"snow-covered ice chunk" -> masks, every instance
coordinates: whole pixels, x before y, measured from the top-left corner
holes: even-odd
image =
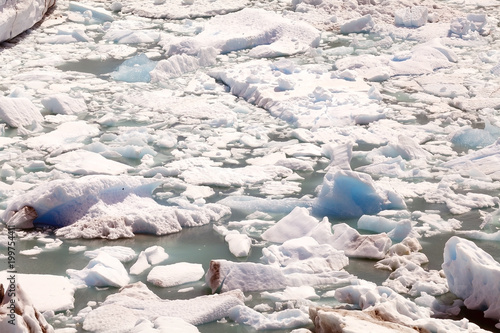
[[[237,257],[245,257],[249,255],[252,245],[252,241],[250,237],[245,234],[242,234],[236,231],[229,231],[225,236],[225,241],[228,243],[230,252]]]
[[[30,297],[28,294],[20,284],[15,285],[16,282],[15,277],[11,280],[2,281],[1,288],[2,291],[0,305],[0,329],[2,332],[17,333],[34,332],[38,333],[41,332],[54,333],[53,327],[47,323],[46,319],[32,302]],[[11,283],[14,285],[15,292],[4,292],[4,290],[9,290]],[[6,283],[4,288],[3,283]]]
[[[282,243],[288,240],[301,237],[307,235],[312,229],[318,225],[318,220],[310,215],[308,209],[301,207],[296,207],[295,209],[262,234],[262,238],[265,240],[278,243]]]
[[[323,258],[319,258],[316,267],[308,267],[308,263],[314,266],[315,262],[314,258],[305,261],[302,268],[299,261],[297,264],[291,263],[290,268],[277,265],[271,265],[249,262],[233,262],[225,260],[212,260],[208,271],[205,276],[206,283],[211,288],[213,292],[220,289],[221,292],[238,289],[244,291],[258,291],[282,289],[288,286],[295,287],[306,285],[314,286],[331,285],[349,282],[353,277],[343,270],[339,271],[332,270],[331,267],[336,267],[338,263],[329,264],[327,259]]]
[[[356,257],[380,259],[384,258],[385,254],[392,244],[392,242],[388,235],[384,233],[372,235],[362,235],[355,229],[350,227],[344,223],[341,223],[333,225],[333,236],[328,244],[330,244],[337,249],[344,251],[347,256]]]
[[[150,71],[149,74],[153,83],[158,82],[164,81],[170,79],[182,76],[184,74],[197,70],[200,66],[198,58],[189,55],[183,54],[175,54],[165,60],[161,60],[156,64],[155,68]]]
[[[427,7],[423,6],[413,6],[411,7],[402,8],[396,10],[394,14],[395,20],[395,24],[400,26],[411,27],[419,27],[425,25],[427,22],[428,16],[428,12]]]
[[[89,5],[80,2],[70,1],[69,4],[69,10],[74,11],[82,12],[83,13],[88,12],[86,13],[90,12],[90,18],[94,18],[101,21],[113,21],[114,19],[112,13],[108,11],[103,8],[93,7]]]
[[[112,175],[117,175],[125,173],[133,168],[128,165],[105,158],[100,154],[85,150],[77,150],[65,153],[64,153],[55,157],[48,158],[46,161],[51,164],[54,164],[56,169],[66,172],[79,175],[89,175],[93,174]]]
[[[170,287],[180,285],[185,283],[194,282],[200,280],[203,276],[205,272],[201,264],[188,263],[184,262],[172,264],[171,265],[159,266],[154,267],[149,273],[147,277],[147,281],[157,286],[164,287]]]
[[[283,267],[284,273],[294,273],[294,272],[315,274],[324,272],[339,271],[349,264],[348,258],[344,255],[343,251],[335,249],[332,245],[318,243],[318,241],[311,237],[303,237],[289,240],[280,245],[272,245],[262,250],[263,256],[261,259],[266,263],[278,267]]]
[[[466,175],[475,169],[480,170],[487,176],[494,180],[500,180],[500,140],[497,140],[496,142],[484,148],[474,151],[472,151],[465,155],[458,157],[442,164],[445,167],[450,168],[458,171],[462,174]]]
[[[124,263],[132,261],[137,256],[135,251],[131,248],[122,246],[105,246],[98,249],[90,251],[85,251],[84,256],[91,259],[96,258],[101,252],[105,252],[115,258]]]
[[[285,277],[280,268],[272,266],[249,262],[241,263],[237,263],[224,260],[211,260],[210,267],[206,274],[205,279],[209,287],[214,291],[220,288],[222,292],[238,289],[245,291],[257,291],[279,289],[285,288],[286,284]]]
[[[273,301],[283,301],[294,300],[307,299],[311,299],[311,300],[320,298],[316,293],[314,288],[310,286],[300,286],[298,287],[287,287],[281,292],[262,292],[260,296],[264,299],[269,299]]]
[[[340,28],[341,33],[345,34],[354,33],[368,32],[372,29],[374,28],[375,24],[371,15],[369,14],[368,14],[361,17],[353,19],[342,24]]]
[[[52,152],[57,149],[71,147],[78,147],[86,140],[99,134],[99,130],[97,126],[93,124],[89,124],[84,121],[71,121],[60,124],[54,131],[34,137],[30,137],[26,141],[27,146],[34,149],[40,149]]]
[[[335,309],[326,307],[315,306],[317,307],[310,307],[309,311],[310,317],[314,324],[316,331],[321,332],[360,332],[364,331],[376,333],[376,332],[397,333],[412,333],[416,331],[413,328],[396,323],[384,320],[375,315],[372,312],[366,311]]]
[[[456,321],[448,319],[443,319],[431,318],[432,311],[430,308],[421,306],[397,293],[388,287],[377,286],[374,284],[361,281],[356,284],[336,289],[335,293],[335,297],[338,301],[353,304],[359,307],[365,312],[377,314],[378,319],[390,322],[395,322],[412,328],[417,327],[426,330],[437,331],[442,330],[448,332],[472,332],[470,331],[486,332],[467,320]]]
[[[190,37],[171,43],[167,43],[163,46],[169,54],[175,54],[186,53],[190,55],[196,55],[200,50],[212,47],[222,53],[227,53],[239,50],[252,48],[249,55],[255,57],[274,57],[305,52],[309,47],[315,47],[319,46],[320,32],[305,22],[294,21],[275,13],[261,9],[246,8],[240,11],[214,17],[207,22],[203,31],[194,37]]]
[[[177,20],[186,19],[194,19],[200,17],[206,17],[225,14],[241,10],[247,6],[248,0],[227,0],[222,2],[210,0],[178,0],[166,1],[158,0],[140,4],[132,0],[121,0],[120,3],[124,7],[120,9],[125,13],[134,13],[135,15],[152,18],[161,18]]]
[[[74,284],[78,286],[86,286],[105,287],[109,286],[114,287],[122,287],[129,283],[130,279],[128,274],[124,266],[119,260],[105,252],[101,252],[93,259],[91,259],[87,266],[81,270],[69,269],[68,268],[67,273]]]
[[[49,311],[64,311],[73,309],[75,300],[74,295],[76,288],[67,277],[44,274],[24,274],[16,273],[16,283],[19,283],[24,292],[28,294],[31,301],[36,308],[38,310],[42,312]],[[0,283],[3,283],[8,289],[8,285],[5,284],[11,274],[6,271],[0,271]]]
[[[0,117],[8,126],[14,127],[31,126],[34,122],[38,123],[43,121],[43,117],[38,108],[27,98],[22,97],[14,98],[0,96]]]
[[[158,62],[150,60],[144,53],[138,55],[126,60],[119,66],[117,70],[111,73],[111,77],[117,81],[134,82],[149,82],[151,79],[150,73],[156,66]]]
[[[262,314],[246,306],[240,305],[241,306],[236,306],[229,311],[229,318],[234,321],[240,324],[250,325],[254,329],[259,330],[288,329],[305,326],[311,322],[307,313],[300,309],[289,309],[269,314]]]
[[[119,293],[113,294],[107,297],[105,301],[97,308],[88,313],[85,318],[82,325],[83,329],[90,331],[104,331],[114,329],[118,327],[128,330],[132,329],[139,318],[144,318],[152,322],[158,318],[166,316],[180,318],[193,325],[198,325],[221,319],[227,317],[230,309],[238,305],[243,305],[244,295],[239,291],[232,291],[221,294],[202,296],[185,300],[165,300],[161,299],[150,290],[141,281],[121,288]]]
[[[34,1],[28,0],[15,1],[17,2],[3,1],[0,2],[0,42],[10,39],[15,37],[24,31],[30,28],[43,18],[48,9],[53,6],[56,2],[55,0],[43,1],[45,0],[36,0]]]
[[[155,265],[164,261],[168,259],[169,255],[165,252],[164,248],[160,246],[155,245],[146,249],[140,253],[137,260],[130,268],[130,274],[136,275],[140,274],[150,267],[151,265]]]
[[[61,114],[68,115],[86,113],[88,109],[84,99],[80,97],[80,98],[71,97],[70,95],[62,93],[43,98],[41,102],[46,109],[56,114]]]
[[[467,126],[464,126],[456,132],[451,135],[451,142],[455,145],[465,148],[470,148],[475,149],[484,147],[495,143],[497,138],[488,131],[483,129],[472,128]]]
[[[500,264],[494,258],[471,241],[454,236],[449,239],[445,245],[444,254],[444,261],[442,267],[449,285],[450,291],[464,300],[464,304],[468,309],[480,310],[484,311],[485,317],[500,320],[500,281],[498,277],[500,274]]]
[[[384,189],[377,185],[368,174],[334,168],[329,171],[325,176],[319,193],[314,203],[313,209],[315,213],[337,217],[358,217],[367,214],[367,215],[374,214],[387,209],[405,209],[406,207],[403,198],[392,190]]]
[[[208,204],[201,206],[186,203],[179,207],[161,205],[151,198],[151,193],[162,182],[156,179],[147,179],[140,177],[116,176],[104,176],[100,175],[68,180],[56,180],[42,185],[24,194],[13,199],[4,212],[2,218],[6,221],[18,210],[27,205],[33,207],[39,215],[33,224],[50,225],[56,227],[64,227],[55,232],[60,236],[72,238],[84,237],[89,238],[101,237],[114,239],[122,237],[133,237],[134,233],[167,234],[180,231],[182,227],[190,227],[207,224],[211,221],[216,220],[229,213],[229,208],[216,204]]]

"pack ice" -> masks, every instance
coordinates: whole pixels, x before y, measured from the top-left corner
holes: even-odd
[[[18,323],[13,332],[119,332],[128,333],[223,332],[276,330],[297,333],[324,332],[482,332],[499,330],[500,182],[500,53],[499,8],[496,0],[435,1],[385,0],[170,0],[135,1],[127,0],[37,1],[0,0],[0,177],[0,283],[0,332],[9,332],[11,311]],[[16,295],[8,294],[14,270]]]

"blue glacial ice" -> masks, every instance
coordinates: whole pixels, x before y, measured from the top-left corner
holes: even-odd
[[[119,66],[117,70],[111,73],[111,76],[114,80],[128,82],[149,82],[151,79],[150,73],[156,66],[157,62],[149,59],[145,54],[142,53],[125,61]]]

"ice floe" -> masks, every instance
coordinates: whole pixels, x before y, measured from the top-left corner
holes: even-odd
[[[180,263],[170,264],[172,265],[158,266],[154,267],[149,273],[147,277],[147,281],[157,286],[164,287],[170,287],[179,285],[200,280],[204,276],[205,272],[201,264],[198,264],[181,262]]]
[[[139,319],[145,319],[152,322],[161,317],[171,317],[180,318],[193,325],[198,325],[207,323],[227,317],[231,308],[239,305],[243,305],[243,294],[239,291],[229,292],[222,294],[203,296],[185,300],[164,300],[160,298],[147,288],[145,284],[138,282],[122,288],[119,293],[108,296],[100,306],[86,314],[83,323],[83,329],[95,332],[103,332],[118,327],[125,330],[133,329]],[[140,303],[140,307],[136,306]]]

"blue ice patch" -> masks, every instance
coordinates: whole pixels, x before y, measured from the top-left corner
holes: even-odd
[[[111,73],[111,76],[114,80],[128,82],[150,82],[151,78],[150,73],[156,66],[157,62],[151,60],[144,54],[140,54],[123,62],[117,69],[117,70]]]

